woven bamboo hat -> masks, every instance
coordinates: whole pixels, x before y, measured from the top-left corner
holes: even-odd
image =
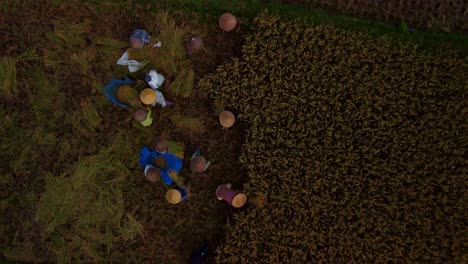
[[[247,196],[245,194],[241,193],[240,193],[235,196],[234,197],[232,201],[232,206],[236,208],[239,208],[246,204],[247,199]]]
[[[142,109],[139,109],[135,111],[134,115],[134,119],[139,122],[141,122],[145,121],[147,117],[147,113],[146,110]]]
[[[198,51],[203,48],[203,40],[201,36],[197,35],[192,35],[189,39],[187,43],[187,49],[190,51]]]
[[[201,156],[197,156],[192,159],[190,163],[191,170],[194,172],[199,173],[204,171],[207,163],[205,158]]]
[[[223,111],[219,116],[219,121],[222,126],[226,128],[228,128],[232,126],[235,122],[235,117],[233,113],[229,111]]]
[[[237,24],[237,20],[235,16],[229,13],[225,13],[221,15],[219,21],[219,25],[222,30],[227,32],[230,31],[235,28]]]
[[[154,141],[154,145],[155,149],[159,152],[164,152],[168,150],[168,146],[169,144],[168,140],[165,137],[161,136],[157,136]]]
[[[154,168],[149,168],[145,176],[148,181],[153,183],[158,181],[160,178],[160,171],[158,169]]]
[[[169,203],[174,204],[178,204],[182,200],[182,196],[180,192],[179,191],[174,189],[171,189],[166,192],[166,198]]]
[[[154,100],[155,102],[157,98],[156,92],[153,89],[149,88],[145,88],[140,94],[140,99],[144,105],[149,105],[153,104]]]

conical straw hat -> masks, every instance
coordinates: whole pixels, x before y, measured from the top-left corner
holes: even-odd
[[[197,156],[191,160],[190,165],[192,171],[197,173],[202,172],[204,171],[207,163],[205,158],[201,156]]]
[[[149,168],[147,172],[145,176],[146,176],[146,178],[149,182],[153,182],[153,183],[158,181],[159,180],[161,176],[160,175],[160,171],[158,169],[154,168]]]
[[[166,192],[166,198],[169,203],[174,204],[178,204],[182,200],[182,196],[180,192],[179,191],[174,189],[171,189]]]
[[[153,104],[154,101],[156,101],[157,96],[155,91],[154,90],[150,88],[145,88],[140,94],[140,100],[141,100],[143,104],[149,105]]]
[[[225,13],[221,15],[219,21],[219,25],[221,29],[227,32],[230,31],[236,27],[237,23],[237,19],[232,14],[228,13]]]
[[[239,208],[246,204],[247,199],[247,196],[245,194],[241,193],[240,193],[235,196],[234,197],[232,201],[232,206],[236,208]]]
[[[203,41],[202,37],[197,35],[194,35],[190,37],[187,43],[187,48],[192,51],[197,51],[203,48]]]
[[[228,128],[232,126],[235,122],[235,117],[233,113],[229,111],[223,111],[219,116],[219,121],[222,126],[226,128]]]
[[[164,137],[163,136],[159,136],[155,138],[153,142],[155,150],[159,152],[164,152],[168,150],[168,146],[169,144],[168,140]]]

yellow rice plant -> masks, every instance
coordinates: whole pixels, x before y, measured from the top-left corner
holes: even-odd
[[[170,86],[170,90],[174,95],[184,97],[190,97],[194,84],[194,80],[195,74],[193,70],[187,67],[184,67],[180,72]]]
[[[186,60],[185,56],[184,41],[186,36],[186,32],[184,28],[176,25],[174,18],[167,11],[163,11],[156,14],[156,18],[155,22],[160,30],[158,36],[156,37],[162,44],[158,52],[156,57],[151,57],[150,54],[149,62],[157,68],[163,71],[167,76],[174,76],[180,72]]]
[[[64,20],[58,20],[54,22],[54,33],[56,38],[60,40],[62,45],[71,48],[79,48],[85,45],[85,41],[84,36],[91,31],[91,20],[86,20],[81,23],[76,24],[69,21]]]
[[[35,89],[31,92],[30,101],[34,113],[38,121],[38,122],[52,130],[58,129],[63,123],[63,117],[65,114],[65,110],[66,97],[60,89],[57,82],[48,78],[42,70],[38,68],[34,68],[28,73],[34,82]]]
[[[12,57],[1,57],[0,60],[0,95],[9,97],[14,96],[17,92],[17,85],[16,74],[17,68],[16,70],[17,59]]]
[[[178,114],[173,114],[170,118],[173,124],[179,129],[198,134],[201,134],[207,131],[202,117],[196,117],[194,118]]]
[[[94,106],[91,102],[87,101],[81,104],[82,108],[83,119],[84,123],[89,130],[91,131],[95,131],[95,130],[100,124],[102,120],[102,119]]]
[[[82,159],[73,171],[69,171],[61,175],[48,174],[46,178],[45,192],[40,198],[36,217],[45,228],[45,236],[51,238],[50,246],[57,254],[60,261],[75,261],[96,262],[103,261],[104,257],[100,248],[105,247],[109,253],[116,241],[129,241],[139,235],[143,235],[143,227],[130,213],[124,213],[124,191],[126,179],[132,175],[126,166],[127,162],[126,157],[121,157],[122,153],[132,153],[132,148],[129,144],[126,136],[119,134],[113,140],[111,146],[96,155]]]

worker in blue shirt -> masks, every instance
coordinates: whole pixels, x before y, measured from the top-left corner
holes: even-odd
[[[170,152],[161,153],[156,150],[153,151],[146,147],[143,147],[140,151],[140,156],[139,160],[140,166],[146,170],[151,167],[157,168],[156,165],[157,162],[164,164],[159,170],[160,175],[165,185],[170,186],[173,182],[179,178],[177,177],[181,170],[183,165],[183,160]],[[177,184],[180,182],[176,182]]]
[[[149,182],[157,182],[160,178],[166,187],[170,187],[173,185],[174,181],[169,175],[169,174],[166,170],[162,169],[150,164],[149,164],[145,166],[145,176]]]

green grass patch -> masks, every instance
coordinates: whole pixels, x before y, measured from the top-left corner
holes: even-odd
[[[121,159],[121,153],[132,153],[126,138],[121,135],[117,135],[112,146],[103,150],[99,154],[87,158],[78,163],[77,167],[71,175],[47,175],[45,189],[38,206],[37,216],[40,222],[44,225],[45,235],[51,237],[51,246],[56,253],[59,261],[104,261],[106,254],[100,250],[104,246],[108,254],[112,250],[114,242],[130,240],[143,233],[142,225],[130,214],[124,212],[124,198],[125,182],[131,174],[126,167],[126,159]]]

